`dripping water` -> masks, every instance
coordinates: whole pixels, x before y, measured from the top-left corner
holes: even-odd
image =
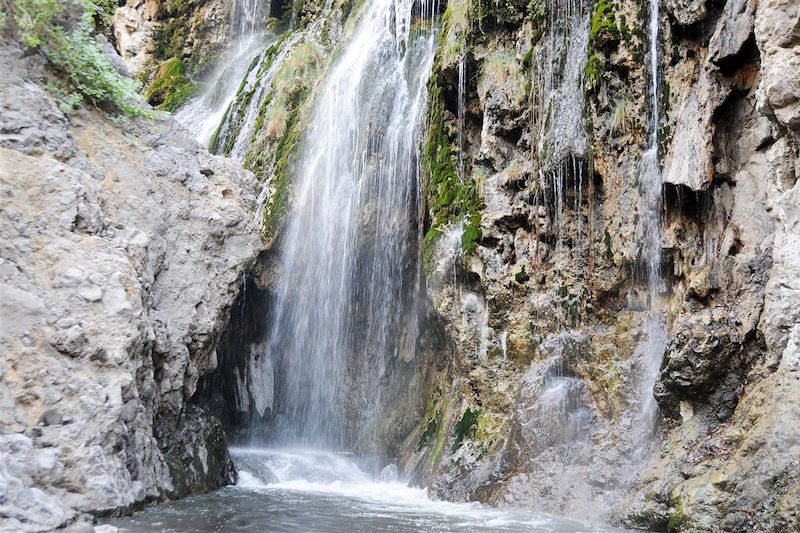
[[[588,144],[583,124],[584,106],[584,74],[587,57],[591,3],[578,0],[554,0],[548,3],[548,17],[545,30],[533,53],[531,73],[531,113],[532,151],[541,191],[540,199],[546,203],[557,250],[566,236],[565,228],[567,221],[563,215],[568,204],[567,195],[571,186],[575,197],[576,229],[581,236],[582,183],[588,150]],[[578,246],[574,246],[576,262],[580,260],[581,252]]]
[[[458,150],[458,176],[463,183],[466,179],[465,172],[465,160],[464,156],[466,119],[465,107],[466,91],[466,46],[462,46],[459,56],[458,71],[457,104],[457,119],[458,131],[457,136]]]

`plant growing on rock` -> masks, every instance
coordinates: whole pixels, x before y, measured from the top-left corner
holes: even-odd
[[[429,82],[430,106],[429,110],[430,122],[427,139],[423,154],[423,165],[428,177],[427,190],[428,205],[431,215],[431,224],[425,236],[423,256],[426,269],[430,270],[433,244],[447,224],[458,221],[465,222],[462,238],[462,250],[466,253],[472,252],[481,236],[480,224],[482,204],[478,195],[478,184],[475,179],[459,177],[455,169],[450,141],[444,127],[442,94],[434,72]]]
[[[623,91],[617,100],[614,109],[611,121],[611,129],[612,133],[627,133],[630,129],[633,117],[632,102],[627,92]]]
[[[472,432],[473,428],[477,423],[481,412],[479,409],[473,410],[468,407],[464,412],[458,423],[454,426],[453,430],[454,440],[451,449],[452,453],[460,448],[465,438]]]
[[[186,74],[183,62],[177,58],[172,58],[163,63],[158,70],[155,78],[145,91],[145,96],[149,103],[169,112],[175,111],[197,92],[199,86],[190,81]]]
[[[54,68],[65,77],[68,84],[73,90],[95,105],[110,104],[130,115],[147,115],[148,111],[143,107],[137,84],[130,79],[119,74],[104,53],[93,35],[93,18],[98,8],[96,4],[87,0],[79,1],[57,2],[53,0],[2,0],[3,12],[11,14],[15,23],[14,32],[26,45],[38,48]]]

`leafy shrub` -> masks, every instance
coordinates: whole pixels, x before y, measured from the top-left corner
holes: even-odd
[[[88,0],[0,0],[4,12],[12,14],[18,36],[28,46],[39,47],[54,68],[65,76],[72,89],[94,104],[112,104],[129,115],[148,115],[137,92],[137,84],[130,79],[120,75],[106,57],[92,34],[94,16],[99,8],[96,3]],[[103,2],[104,6],[111,3]]]

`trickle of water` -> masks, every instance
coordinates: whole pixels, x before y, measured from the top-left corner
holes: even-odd
[[[395,403],[410,387],[404,387],[403,374],[411,376],[416,335],[418,279],[418,192],[420,185],[420,150],[427,104],[427,82],[432,65],[436,31],[409,34],[413,3],[409,0],[375,0],[365,11],[350,42],[332,68],[315,99],[296,170],[293,206],[277,244],[277,263],[282,267],[274,286],[267,356],[274,362],[276,381],[274,410],[266,425],[254,428],[254,440],[266,434],[272,442],[336,449],[351,449],[376,438],[376,426],[382,423],[384,398]]]
[[[584,108],[584,75],[587,58],[589,25],[592,3],[579,0],[551,0],[548,4],[548,18],[544,33],[532,56],[530,105],[531,113],[532,152],[540,184],[540,199],[548,208],[556,239],[556,247],[560,249],[562,239],[566,236],[564,228],[566,222],[563,217],[570,185],[574,190],[575,199],[576,227],[579,239],[581,233],[582,181],[588,150],[588,144],[583,124]],[[575,245],[575,261],[581,261],[580,248]]]
[[[639,184],[641,192],[640,210],[641,230],[644,242],[645,273],[648,290],[648,315],[646,319],[647,340],[645,345],[641,385],[642,404],[640,418],[652,428],[657,417],[658,407],[653,394],[653,388],[657,379],[667,338],[663,311],[658,308],[658,295],[660,283],[662,185],[658,150],[659,104],[659,0],[650,0],[649,47],[649,69],[650,131],[648,146],[640,161],[639,174]]]

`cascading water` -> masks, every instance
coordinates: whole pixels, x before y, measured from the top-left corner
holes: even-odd
[[[640,392],[642,400],[640,418],[649,428],[653,428],[658,411],[658,407],[652,392],[659,372],[667,337],[663,313],[658,306],[659,289],[661,282],[660,268],[661,240],[661,209],[662,187],[659,158],[658,130],[659,126],[659,0],[650,0],[649,45],[649,94],[650,106],[648,147],[641,158],[639,172],[639,185],[641,193],[640,213],[641,229],[644,244],[645,280],[647,284],[648,314],[646,320],[646,328],[647,340],[643,349],[641,388]]]
[[[418,207],[420,183],[419,155],[427,103],[426,83],[432,66],[436,32],[425,31],[409,36],[413,3],[407,0],[376,0],[366,9],[351,40],[331,70],[317,96],[299,160],[292,211],[277,245],[281,271],[275,283],[266,357],[272,359],[276,378],[275,402],[271,417],[264,428],[272,443],[348,450],[373,440],[382,416],[383,395],[392,390],[393,402],[403,390],[402,374],[410,375],[416,334],[418,277]],[[258,427],[254,427],[255,442],[262,442]]]
[[[177,120],[195,135],[197,141],[206,146],[223,118],[227,109],[234,100],[241,81],[245,76],[260,48],[271,41],[262,28],[264,16],[263,0],[235,0],[231,13],[230,28],[232,46],[223,61],[219,63],[209,75],[201,93],[180,109],[176,116]]]

